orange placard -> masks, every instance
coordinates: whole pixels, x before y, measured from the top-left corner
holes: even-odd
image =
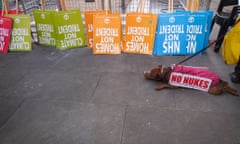
[[[141,13],[131,12],[133,13],[128,13],[126,16],[126,36],[123,49],[123,52],[130,53],[141,54],[145,54],[152,55],[155,37],[156,28],[157,22],[157,14],[151,14]]]
[[[122,38],[121,31],[121,21],[120,14],[110,14],[107,13],[103,14],[98,14],[93,16],[93,40],[94,38],[93,45],[93,53],[96,54],[120,54],[121,52],[121,36]]]
[[[93,16],[97,14],[102,14],[106,13],[106,11],[104,10],[99,10],[95,11],[85,11],[84,15],[85,17],[85,26],[87,34],[87,38],[88,46],[89,49],[93,48]],[[109,14],[111,12],[109,11],[108,11]]]

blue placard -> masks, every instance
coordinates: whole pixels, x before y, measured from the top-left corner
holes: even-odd
[[[207,18],[206,14],[195,12],[197,13],[189,13],[188,16],[188,23],[186,26],[186,43],[187,41],[186,48],[186,55],[189,55],[194,54],[202,49],[203,49],[204,44],[205,40],[206,29],[207,25]]]
[[[184,48],[186,45],[186,36],[185,31],[187,22],[186,17],[186,15],[182,13],[165,13],[163,14],[159,14],[158,17],[158,22],[157,26],[155,42],[154,49],[154,55],[182,55],[186,53],[185,49]]]
[[[208,46],[208,41],[210,33],[210,28],[211,18],[209,17],[212,17],[211,12],[202,12],[204,11],[199,12],[179,11],[178,11],[174,13],[163,14],[159,14],[158,19],[158,23],[156,33],[155,43],[154,50],[154,55],[191,55],[199,51],[205,47],[207,44]]]
[[[199,13],[205,14],[207,18],[207,24],[205,32],[205,38],[203,46],[204,44],[203,48],[204,46],[204,48],[208,46],[209,42],[210,32],[211,34],[211,28],[212,20],[214,12],[212,11],[199,11]]]

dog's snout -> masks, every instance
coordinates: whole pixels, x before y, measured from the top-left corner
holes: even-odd
[[[144,73],[143,71],[144,75],[150,73],[150,71],[144,71]]]

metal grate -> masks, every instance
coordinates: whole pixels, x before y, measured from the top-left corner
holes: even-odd
[[[81,9],[82,12],[90,10],[94,10],[99,9],[103,10],[105,9],[104,0],[97,0],[93,2],[91,1],[89,2],[85,0],[65,0],[65,4],[67,9],[77,9],[77,8]],[[123,6],[122,8],[122,6],[123,0],[109,0],[109,9],[113,10],[112,11],[112,12],[117,13],[122,13]]]
[[[149,1],[145,1],[143,5],[144,6],[143,11],[145,13],[163,13],[168,12],[168,0],[147,0]],[[140,0],[130,0],[128,4],[126,10],[128,12],[139,12],[140,10]],[[178,0],[174,0],[173,7],[174,10],[179,9],[184,9],[184,6],[182,2]]]

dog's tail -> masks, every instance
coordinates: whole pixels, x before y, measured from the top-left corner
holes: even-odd
[[[223,89],[224,91],[229,93],[235,96],[239,96],[238,91],[235,89],[229,86],[227,82],[221,79],[220,80],[221,85],[222,83]]]

